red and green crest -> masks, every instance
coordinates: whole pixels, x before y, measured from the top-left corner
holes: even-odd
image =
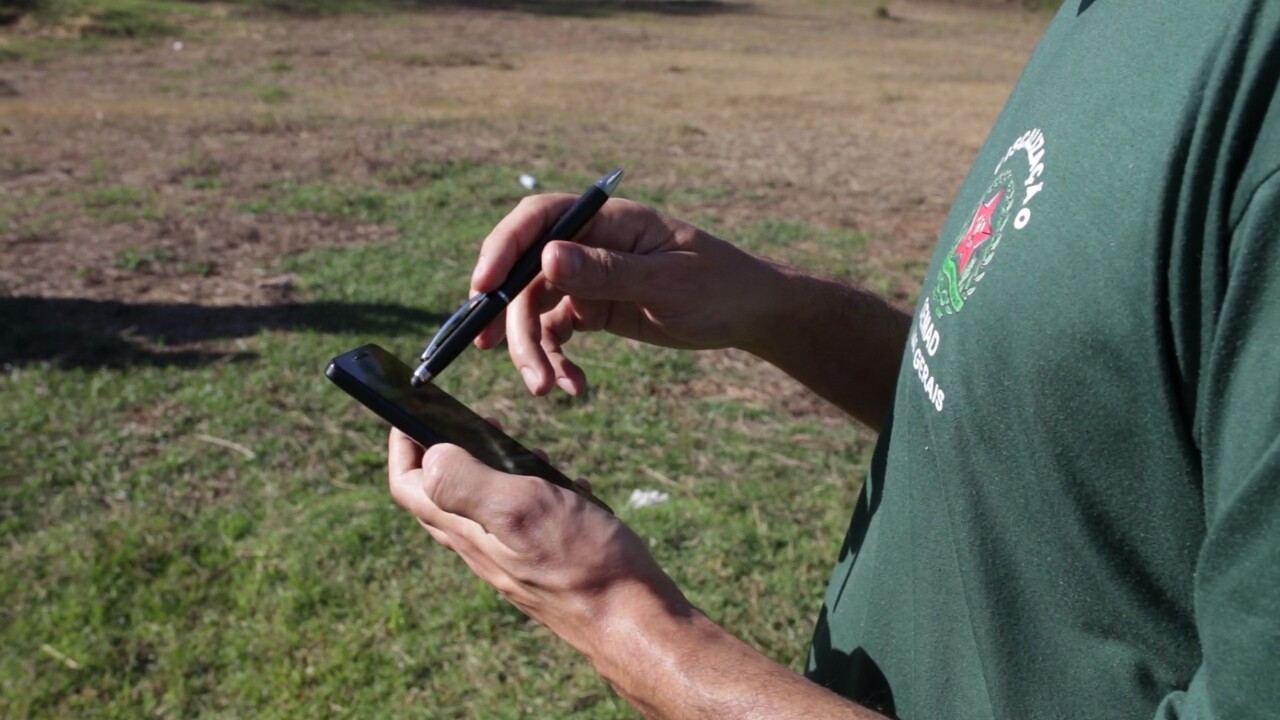
[[[986,268],[991,262],[1009,219],[1016,195],[1013,172],[1006,170],[998,175],[986,191],[966,230],[958,237],[950,253],[942,265],[933,295],[934,308],[939,316],[958,312],[972,294],[978,282],[984,277]]]

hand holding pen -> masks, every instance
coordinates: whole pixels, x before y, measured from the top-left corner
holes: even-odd
[[[568,357],[566,348],[577,332],[603,331],[657,346],[687,349],[738,347],[754,352],[777,340],[773,319],[784,304],[778,295],[782,270],[694,227],[637,202],[615,198],[608,202],[572,242],[551,241],[541,252],[542,274],[506,308],[505,320],[493,322],[475,339],[478,349],[494,348],[506,338],[506,348],[530,392],[541,396],[556,386],[574,397],[587,389],[586,373]],[[486,238],[472,277],[471,293],[484,294],[504,283],[517,258],[544,235],[544,230],[576,200],[563,194],[529,196],[507,215]]]
[[[441,328],[421,355],[421,363],[414,373],[411,382],[416,387],[428,382],[446,368],[506,307],[541,271],[541,253],[551,240],[571,240],[597,212],[613,193],[623,176],[623,171],[619,168],[607,174],[595,183],[534,243],[528,247],[516,262],[502,285],[494,291],[478,294],[467,301]]]

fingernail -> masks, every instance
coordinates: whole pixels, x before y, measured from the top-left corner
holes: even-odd
[[[536,389],[538,385],[538,376],[532,368],[528,367],[522,367],[520,372],[526,384],[531,391]]]
[[[568,378],[563,377],[556,380],[556,385],[563,391],[570,395],[575,395],[575,390],[573,385]]]
[[[566,244],[558,248],[559,260],[560,268],[564,274],[569,275],[577,274],[580,270],[583,263],[582,255],[580,251],[571,245]]]

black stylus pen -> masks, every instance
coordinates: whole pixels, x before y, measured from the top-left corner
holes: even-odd
[[[623,177],[623,171],[620,167],[607,174],[587,189],[556,223],[522,254],[516,262],[507,278],[497,290],[475,296],[468,301],[446,322],[421,355],[421,363],[412,375],[411,384],[416,387],[430,381],[451,364],[502,311],[541,271],[541,253],[550,240],[570,240],[577,234],[609,198]]]

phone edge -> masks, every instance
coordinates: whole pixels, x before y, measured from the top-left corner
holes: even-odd
[[[341,389],[388,424],[399,429],[424,448],[437,444],[451,442],[445,438],[433,433],[428,437],[421,437],[406,428],[429,432],[418,420],[356,380],[340,363],[342,359],[373,347],[390,353],[376,344],[366,344],[334,357],[326,366],[325,376]],[[591,492],[584,489],[556,467],[538,457],[541,463],[559,478],[538,475],[539,479],[579,495],[610,513],[616,515],[610,506]],[[517,440],[510,439],[527,452],[532,453]]]

